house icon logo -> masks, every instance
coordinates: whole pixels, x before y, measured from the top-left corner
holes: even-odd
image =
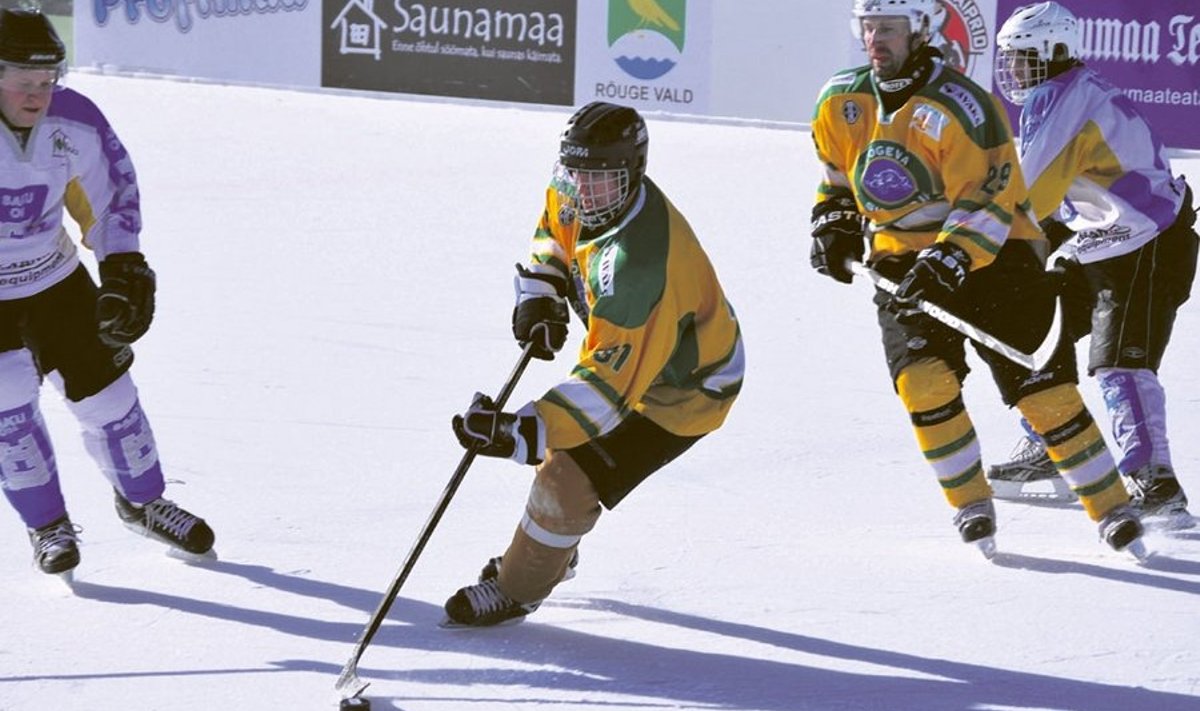
[[[340,53],[344,55],[351,54],[370,54],[378,61],[381,59],[381,31],[389,25],[373,11],[374,0],[350,0],[332,22],[330,28],[340,31]]]

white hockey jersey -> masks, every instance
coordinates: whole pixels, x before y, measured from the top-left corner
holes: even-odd
[[[101,260],[110,253],[139,251],[140,208],[136,177],[129,155],[97,106],[84,96],[68,88],[57,88],[47,112],[33,127],[23,147],[11,131],[0,127],[0,300],[12,300],[37,294],[71,274],[79,262],[78,249],[63,225],[64,209],[79,226],[84,242]]]
[[[1020,163],[1029,185],[1032,207],[1039,221],[1053,216],[1076,233],[1061,249],[1086,264],[1130,253],[1156,237],[1177,219],[1186,189],[1183,178],[1173,178],[1163,145],[1129,98],[1087,66],[1073,68],[1035,88],[1024,105],[1020,120]]]

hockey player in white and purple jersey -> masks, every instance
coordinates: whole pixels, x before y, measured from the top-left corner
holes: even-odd
[[[99,109],[87,97],[58,85],[65,68],[65,48],[49,21],[39,12],[0,10],[0,172],[0,487],[28,528],[37,566],[46,573],[68,574],[79,563],[78,530],[67,514],[52,446],[38,406],[41,382],[48,378],[62,394],[80,424],[87,449],[114,487],[116,512],[129,528],[191,554],[208,555],[215,538],[209,525],[163,497],[165,486],[153,435],[129,373],[133,355],[129,345],[146,332],[153,316],[155,276],[139,250],[140,212],[138,188],[130,157]],[[98,262],[99,289],[81,262],[78,249],[62,223],[69,213]]]
[[[1192,526],[1185,495],[1173,471],[1167,437],[1164,391],[1157,374],[1179,308],[1189,297],[1196,269],[1198,240],[1191,192],[1182,176],[1174,176],[1158,137],[1128,97],[1079,60],[1081,25],[1074,15],[1057,2],[1043,2],[1016,9],[997,34],[996,82],[1004,96],[1022,107],[1020,122],[1020,162],[1029,185],[1032,208],[1057,250],[1049,262],[1063,273],[1065,303],[1075,338],[1090,335],[1088,370],[1100,383],[1110,417],[1113,436],[1123,452],[1118,465],[1143,516],[1162,516],[1171,527]],[[994,468],[990,474],[999,494],[1004,480],[1021,481],[1054,472],[1039,441],[1031,440],[1014,462]]]

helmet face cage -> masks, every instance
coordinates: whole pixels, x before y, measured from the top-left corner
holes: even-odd
[[[594,229],[606,226],[620,214],[630,199],[631,187],[629,171],[625,168],[584,168],[567,166],[560,160],[554,167],[553,183],[563,202],[574,210],[577,219],[583,226]]]
[[[1048,62],[1041,59],[1036,51],[1031,49],[1011,49],[997,51],[995,58],[994,75],[998,88],[1004,97],[1014,104],[1023,105],[1033,89],[1046,81],[1048,77]]]
[[[1056,2],[1049,1],[1018,8],[1002,26],[997,35],[997,47],[994,73],[998,87],[1006,98],[1018,105],[1024,103],[1030,91],[1049,78],[1048,64],[1052,61],[1063,61],[1079,56],[1081,26],[1074,15]]]

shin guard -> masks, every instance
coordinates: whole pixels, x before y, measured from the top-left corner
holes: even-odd
[[[1089,517],[1094,521],[1100,521],[1111,509],[1128,502],[1128,495],[1117,471],[1115,463],[1099,429],[1083,401],[1076,385],[1064,384],[1029,395],[1018,402],[1017,407],[1046,444],[1048,453],[1056,468],[1078,497]]]
[[[1171,456],[1166,430],[1165,393],[1155,373],[1147,369],[1101,368],[1096,371],[1096,377],[1103,393],[1114,439],[1120,449],[1119,469],[1126,476],[1150,464],[1171,467]]]
[[[138,400],[136,389],[129,374],[125,373],[98,393],[78,402],[68,402],[68,406],[81,424],[86,449],[112,484],[125,499],[137,504],[143,504],[161,497],[166,489],[153,433]]]
[[[53,449],[38,404],[40,385],[40,377],[33,362],[32,355],[26,348],[0,353],[0,376],[6,384],[0,391],[0,485],[9,501],[28,528],[39,528],[66,515]]]
[[[566,452],[554,450],[538,468],[523,517],[503,558],[498,577],[498,584],[503,592],[518,602],[531,602],[544,599],[565,576],[569,562],[581,538],[593,528],[601,512],[599,497],[587,476]]]
[[[917,362],[901,371],[896,381],[897,392],[909,414],[922,453],[934,470],[948,502],[957,509],[991,497],[991,489],[984,475],[981,460],[981,449],[974,428],[961,397],[961,386],[956,374],[941,360],[931,359]]]

